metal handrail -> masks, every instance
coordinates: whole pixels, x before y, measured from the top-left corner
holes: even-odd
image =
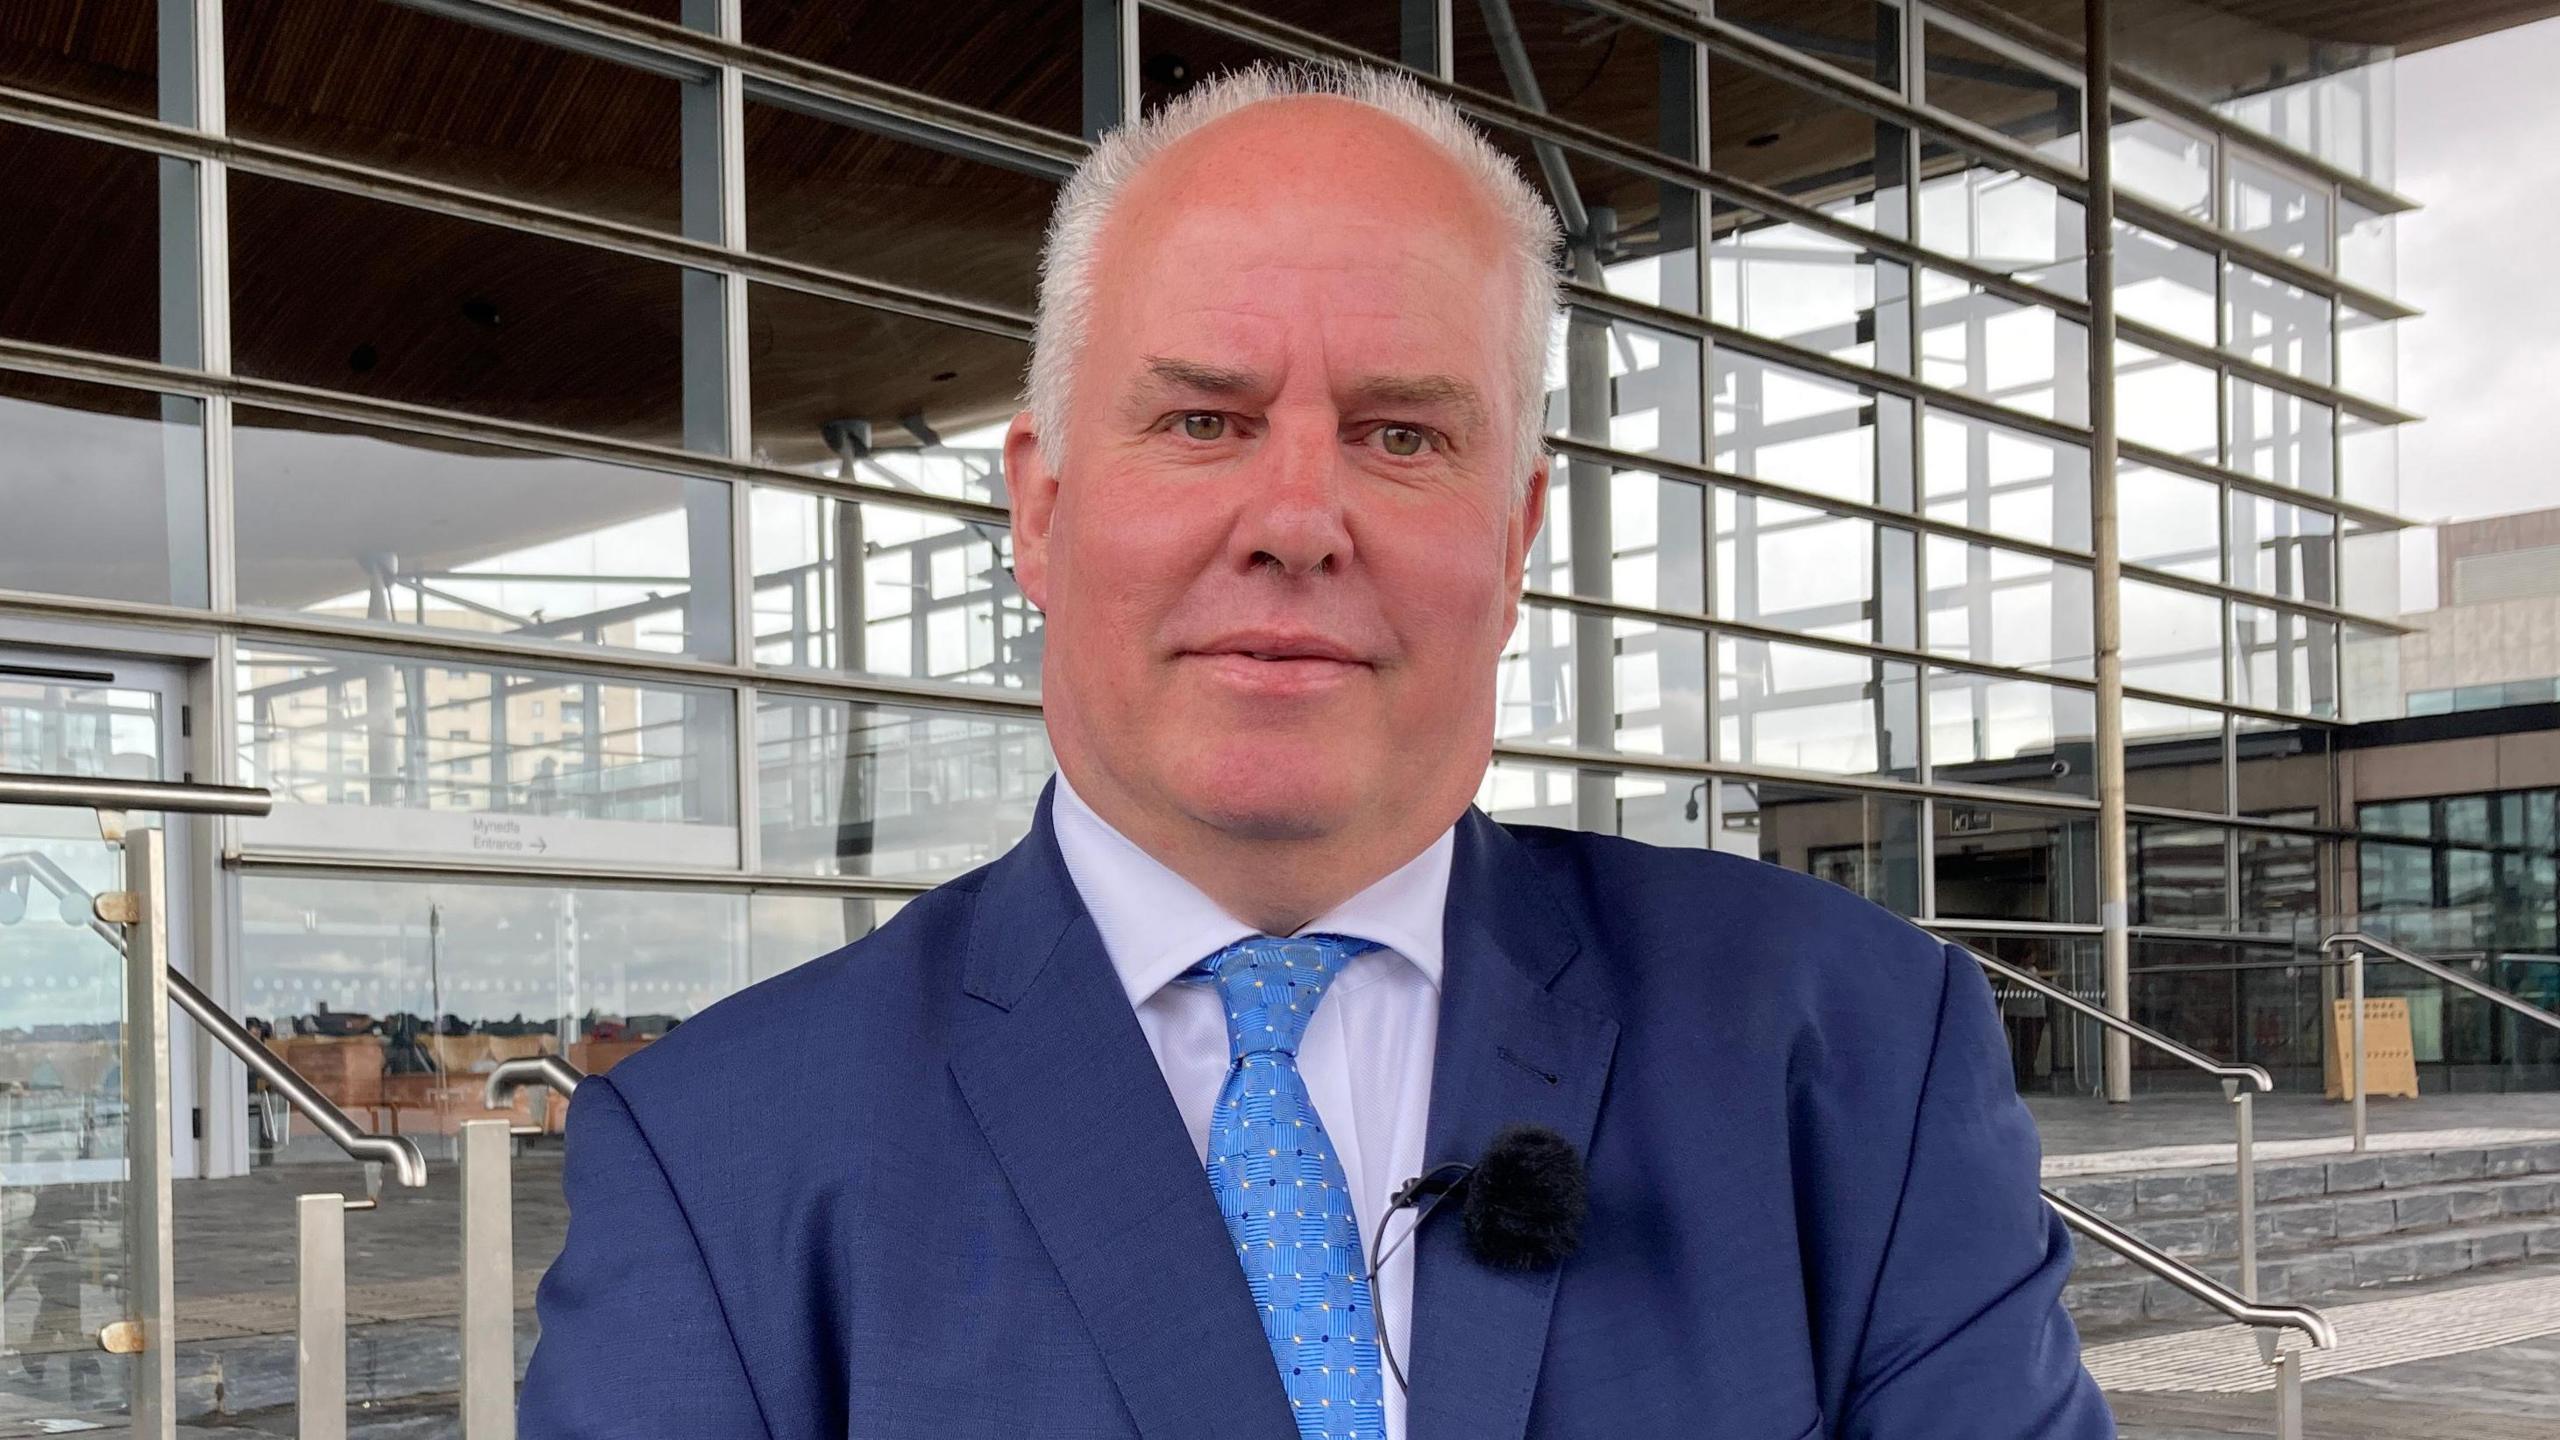
[[[2349,931],[2330,935],[2321,943],[2324,951],[2344,945],[2365,947],[2465,990],[2555,1030],[2560,1030],[2560,1015],[2537,1006],[2431,958],[2418,955],[2390,942],[2361,931]]]
[[[0,772],[0,803],[97,809],[195,813],[255,817],[270,814],[274,797],[263,789],[205,784]]]
[[[2158,1278],[2163,1279],[2236,1322],[2262,1329],[2294,1329],[2306,1335],[2315,1349],[2332,1349],[2338,1343],[2333,1325],[2317,1311],[2305,1306],[2262,1304],[2238,1294],[2206,1274],[2165,1254],[2112,1222],[2048,1189],[2042,1192],[2045,1200],[2067,1223]]]
[[[2255,1064],[2219,1061],[2153,1030],[2083,1000],[2027,972],[1958,944],[1970,957],[1996,973],[2136,1041],[2226,1081],[2244,1082],[2261,1094],[2275,1089],[2270,1073]]]
[[[305,1114],[320,1132],[356,1161],[388,1165],[402,1186],[419,1189],[427,1183],[426,1162],[421,1148],[409,1137],[372,1134],[359,1129],[351,1117],[188,980],[175,966],[166,966],[170,998],[216,1040]],[[87,921],[90,929],[121,953],[128,949],[123,929],[97,916],[93,897],[48,856],[33,851],[0,856],[0,867],[24,870],[58,898],[91,900]]]
[[[586,1073],[558,1055],[544,1054],[535,1056],[517,1057],[499,1063],[490,1073],[485,1088],[485,1109],[505,1109],[516,1090],[532,1084],[543,1084],[564,1097],[571,1097]]]

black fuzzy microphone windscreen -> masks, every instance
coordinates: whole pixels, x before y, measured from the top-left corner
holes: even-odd
[[[1548,1126],[1512,1125],[1498,1133],[1469,1177],[1463,1200],[1464,1227],[1471,1248],[1480,1261],[1499,1270],[1531,1271],[1555,1267],[1576,1250],[1588,1208],[1586,1168],[1577,1150]]]

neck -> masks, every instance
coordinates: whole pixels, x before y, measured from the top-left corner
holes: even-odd
[[[1268,935],[1289,936],[1413,859],[1446,829],[1455,817],[1433,818],[1435,807],[1415,805],[1399,823],[1359,824],[1323,833],[1274,836],[1221,827],[1167,806],[1144,804],[1091,767],[1078,767],[1068,777],[1078,797],[1116,831],[1206,895],[1228,914]]]

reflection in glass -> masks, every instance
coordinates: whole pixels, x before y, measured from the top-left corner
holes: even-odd
[[[738,863],[731,698],[722,691],[407,655],[241,647],[235,737],[242,781],[275,792],[275,814],[242,824],[252,846],[473,856],[502,861],[588,861],[733,867]]]
[[[2214,371],[2119,340],[2116,349],[2116,391],[2121,439],[2210,464],[2221,458],[2216,381]]]
[[[1580,308],[1569,308],[1554,321],[1549,350],[1547,432],[1635,454],[1695,464],[1700,456],[1698,380],[1701,346],[1697,340]]]
[[[2238,703],[2309,716],[2335,716],[2338,704],[2337,625],[2332,621],[2256,605],[2234,604],[2232,610],[2234,633],[2233,699]]]
[[[882,501],[860,500],[763,486],[752,495],[751,552],[755,573],[756,659],[765,664],[1037,689],[1042,649],[1041,613],[1022,596],[1010,572],[1011,536],[1005,526]]]
[[[1921,285],[1921,379],[2041,418],[2084,424],[2087,416],[2087,328],[2042,305],[2023,304],[1940,272],[1924,270]]]
[[[1918,914],[1918,802],[1910,798],[1759,781],[1729,780],[1718,782],[1719,804],[1713,847],[1822,878],[1904,915]]]
[[[2122,652],[2125,684],[2209,700],[2224,698],[2221,602],[2210,596],[2125,577],[2120,583],[2120,612],[2122,616]]]
[[[2006,168],[1978,156],[1932,142],[1923,161],[1932,166],[1920,189],[1920,239],[1926,248],[2065,296],[2085,296],[2085,224],[2081,202],[2064,196],[2051,183]],[[1941,164],[1952,173],[1932,173]]]
[[[2093,662],[2091,573],[2081,566],[2056,564],[2044,557],[1929,535],[1923,543],[1925,642],[1931,652],[2012,668],[2047,669],[2071,675],[2088,675]]]
[[[2234,149],[2226,159],[2226,227],[2264,247],[2323,267],[2328,262],[2331,220],[2327,188],[2296,176],[2272,163]]]
[[[2386,294],[2396,287],[2396,219],[2369,209],[2352,200],[2342,199],[2339,208],[2338,267],[2341,280]]]
[[[1930,764],[1932,779],[2084,796],[2094,794],[2095,697],[2087,690],[1933,668],[1928,683]]]
[[[2235,747],[2237,758],[2237,810],[2239,814],[2307,823],[2323,823],[2334,789],[2331,756],[2332,730],[2320,725],[2286,725],[2246,716],[2235,718]]]
[[[183,365],[199,364],[196,183],[193,163],[0,120],[0,174],[9,177],[11,200],[0,208],[0,274],[11,278],[0,290],[0,338]]]
[[[2201,580],[2219,582],[2223,573],[2219,486],[2178,473],[2130,463],[2119,465],[2118,540],[2120,558],[2126,563],[2141,565]]]
[[[1722,635],[1717,639],[1718,758],[1738,764],[1832,773],[1917,778],[1918,697],[1914,666],[1834,650]]]
[[[2232,494],[2229,537],[2233,584],[2267,594],[2325,604],[2335,602],[2337,585],[2334,519],[2328,512],[2292,505],[2236,489]]]
[[[2225,264],[2225,344],[2233,350],[2282,372],[2325,384],[2331,377],[2333,300],[2235,264]]]
[[[2021,1093],[2091,1094],[2102,1084],[2102,1027],[2037,992],[1995,974],[1987,974],[2009,1043],[2013,1083]],[[1974,954],[1996,960],[2093,1004],[2103,1004],[2104,994],[2095,940],[1996,932],[1972,935],[1956,934],[1946,937]]]
[[[2116,301],[2122,319],[2144,323],[2204,346],[2218,343],[2214,255],[2120,221],[2116,225]]]
[[[1492,818],[1505,823],[1542,825],[1611,834],[1655,845],[1704,848],[1707,842],[1706,806],[1702,800],[1705,783],[1678,776],[1554,765],[1498,756],[1480,785],[1474,802]]]
[[[201,401],[0,370],[0,566],[0,588],[200,607],[208,603]]]
[[[2397,399],[2398,323],[2342,305],[2339,312],[2339,386],[2351,393],[2387,403]]]
[[[2213,814],[2228,812],[2223,716],[2217,712],[2128,697],[2122,706],[2122,729],[2125,747],[2126,795],[2129,803]]]
[[[729,488],[721,482],[571,457],[446,440],[242,406],[236,413],[235,452],[239,601],[250,608],[726,659],[732,648],[729,617]]]
[[[1837,498],[1907,509],[1912,501],[1912,410],[1906,399],[1836,382],[1720,346],[1712,354],[1716,469]]]
[[[2135,820],[2128,827],[2128,862],[2132,923],[2136,925],[2221,930],[2229,928],[2230,892],[2227,857],[2227,832],[2219,828]]]
[[[1706,635],[1700,630],[1578,613],[1553,606],[1525,603],[1496,668],[1495,740],[1504,743],[1548,745],[1695,760],[1706,759]],[[1606,647],[1608,674],[1586,674],[1593,649]],[[1607,723],[1586,720],[1606,704]]]
[[[1938,408],[1928,410],[1923,424],[1925,512],[1930,518],[2023,540],[2084,551],[2092,540],[2087,449]]]
[[[1552,467],[1544,524],[1532,543],[1525,570],[1526,589],[1599,598],[1685,613],[1700,613],[1704,608],[1702,530],[1705,486],[1640,470],[1618,470],[1572,458],[1559,458]],[[1583,575],[1574,568],[1576,537],[1587,528],[1595,535],[1604,527],[1609,535],[1606,574]]]
[[[772,872],[937,880],[958,874],[1002,853],[1029,829],[1037,798],[1054,765],[1037,715],[1014,716],[802,697],[768,692],[758,698],[756,753],[764,869]]]
[[[2091,822],[2072,813],[1983,806],[1969,800],[1933,800],[1936,914],[1951,917],[2088,923],[2097,919],[2095,828]]]
[[[2397,509],[2399,494],[2399,427],[2377,423],[2349,410],[2340,416],[2338,438],[2339,499],[2385,511]]]
[[[2115,182],[2119,188],[2198,220],[2211,220],[2214,206],[2214,141],[2208,136],[2187,130],[2164,120],[2119,108],[2115,110],[2109,139]]]
[[[1909,269],[1815,230],[1742,212],[1720,213],[1711,255],[1714,318],[1751,333],[1844,360],[1897,373],[1908,373],[1910,361]]]
[[[1720,53],[1712,53],[1708,63],[1710,167],[1714,172],[1775,192],[1844,221],[1894,237],[1908,236],[1907,131]]]
[[[1715,612],[1719,617],[1827,637],[1908,645],[1916,590],[1912,533],[1854,517],[1720,487],[1716,490]]]
[[[1924,26],[1927,101],[1930,107],[1969,120],[2076,167],[2081,157],[2082,106],[2079,85],[1934,23]]]

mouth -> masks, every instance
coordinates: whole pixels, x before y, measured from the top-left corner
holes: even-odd
[[[1318,694],[1350,681],[1372,668],[1366,663],[1332,651],[1293,647],[1280,649],[1222,648],[1188,652],[1185,658],[1200,662],[1216,684],[1259,698],[1268,699]]]

